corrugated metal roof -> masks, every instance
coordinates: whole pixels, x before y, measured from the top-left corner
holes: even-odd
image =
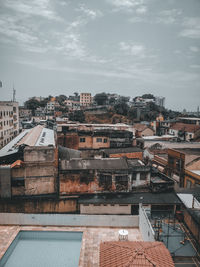
[[[24,138],[24,136],[28,134],[28,132],[32,129],[28,129],[26,130],[21,133],[16,137],[0,150],[0,157],[1,157],[12,154],[18,152],[18,142],[20,142],[20,140]]]

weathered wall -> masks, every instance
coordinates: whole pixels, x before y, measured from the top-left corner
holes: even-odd
[[[79,149],[84,148],[93,148],[93,137],[91,136],[87,136],[85,135],[81,136],[83,135],[79,136],[79,143],[78,147]],[[85,138],[85,142],[80,142],[80,138]]]
[[[103,136],[96,136],[94,137],[93,138],[93,147],[91,148],[95,149],[104,148],[109,148],[110,146],[110,141],[109,137]],[[97,142],[97,138],[101,138],[102,140],[102,142]],[[105,144],[104,141],[106,138],[107,142]]]
[[[57,161],[58,161],[57,156],[57,150],[52,147],[27,147],[25,150],[25,158],[24,156],[25,161],[19,166],[17,165],[11,169],[12,183],[12,196],[27,195],[36,195],[49,194],[53,194],[57,192],[57,178],[58,174]]]
[[[11,176],[10,165],[6,165],[8,166],[0,166],[0,196],[3,198],[10,198],[11,196]]]
[[[51,162],[55,160],[54,152],[54,148],[52,147],[37,147],[33,146],[35,147],[26,147],[24,151],[24,161],[27,162],[42,162],[51,161]]]
[[[96,205],[92,204],[85,205],[87,204],[80,204],[80,214],[125,214],[130,215],[131,213],[131,205],[122,205],[114,204],[116,205],[107,204],[103,205],[103,204]]]
[[[5,201],[1,200],[0,203],[0,212],[16,213],[63,213],[72,212],[74,213],[78,211],[77,208],[77,203],[76,199],[70,199],[72,198],[68,199],[63,199],[59,200],[55,199],[40,199],[24,200],[20,199],[14,200]]]
[[[35,195],[48,194],[55,193],[55,177],[43,177],[39,178],[26,178],[25,181],[25,195]]]
[[[82,173],[78,172],[80,173],[70,173],[60,174],[60,194],[62,195],[66,194],[85,193],[92,193],[97,191],[101,191],[103,189],[99,186],[98,182],[93,173],[91,175],[88,171],[88,173]]]

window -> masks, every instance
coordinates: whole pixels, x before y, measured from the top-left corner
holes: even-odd
[[[116,182],[127,182],[128,180],[128,176],[124,175],[125,176],[116,176]]]
[[[24,186],[24,178],[14,178],[16,179],[12,179],[11,185],[14,187],[17,187]]]
[[[146,180],[146,174],[147,173],[144,172],[140,173],[140,180]]]
[[[105,184],[110,185],[112,185],[112,176],[111,175],[101,174],[99,180],[100,187],[101,186]]]
[[[102,142],[102,138],[97,138],[96,141],[98,142]]]
[[[104,139],[104,143],[107,143],[107,139],[105,137]]]
[[[80,142],[84,142],[83,143],[85,142],[85,138],[83,136],[81,139],[80,137]]]

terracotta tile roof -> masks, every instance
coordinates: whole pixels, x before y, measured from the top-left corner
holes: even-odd
[[[198,130],[200,129],[200,125],[189,124],[181,123],[176,123],[169,128],[180,131],[184,131],[194,133]]]
[[[133,126],[133,128],[134,128],[138,131],[142,131],[150,127],[146,126],[148,125],[137,123],[136,122]]]
[[[100,244],[100,267],[150,267],[154,266],[159,267],[174,267],[174,263],[168,250],[162,242],[145,242],[139,241],[141,242],[133,241],[135,242],[123,241],[117,241],[115,242],[104,242]]]

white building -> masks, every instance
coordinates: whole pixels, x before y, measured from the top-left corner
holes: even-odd
[[[19,107],[18,102],[5,101],[1,101],[0,104],[0,148],[1,148],[11,141],[13,138],[19,134]]]

